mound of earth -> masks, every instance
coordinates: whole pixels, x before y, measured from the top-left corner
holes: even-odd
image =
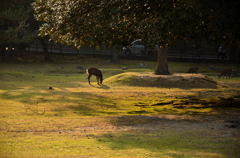
[[[136,86],[151,87],[172,88],[181,88],[185,89],[192,88],[217,88],[218,85],[217,82],[206,76],[201,74],[182,74],[162,75],[156,75],[150,72],[128,72],[126,73],[122,73],[111,77],[105,80],[106,85],[107,84],[115,85]]]

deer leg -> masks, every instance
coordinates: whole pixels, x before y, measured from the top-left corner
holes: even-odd
[[[89,85],[91,85],[90,82],[90,77],[93,75],[89,75],[88,78]]]
[[[102,84],[103,79],[104,78],[100,77],[100,84]]]
[[[96,76],[97,80],[97,84],[99,85],[99,78],[100,77]]]

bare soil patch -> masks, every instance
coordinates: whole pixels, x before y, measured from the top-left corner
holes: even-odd
[[[228,82],[224,81],[226,82],[220,81],[217,82],[223,85],[225,85],[229,87],[236,88],[240,88],[240,83],[239,82],[235,82],[227,81]]]

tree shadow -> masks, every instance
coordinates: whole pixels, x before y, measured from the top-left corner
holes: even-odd
[[[106,85],[103,84],[99,85],[95,84],[97,85],[91,85],[93,84],[89,85],[95,88],[102,89],[106,89],[104,90],[110,89],[110,87]]]
[[[239,155],[238,145],[237,141],[231,141],[231,138],[220,139],[216,142],[216,138],[210,137],[200,137],[201,132],[191,133],[188,131],[165,131],[164,129],[160,129],[156,131],[145,129],[140,129],[132,128],[134,129],[129,131],[123,132],[113,133],[111,132],[103,134],[97,139],[98,143],[103,144],[112,150],[125,150],[129,152],[129,154],[135,154],[128,151],[138,151],[137,155],[143,155],[147,157],[149,156],[158,157],[184,157],[189,154],[191,158],[192,157],[198,157],[202,152],[206,157],[211,156],[215,153],[218,155],[223,155],[227,156],[232,155],[233,157]]]
[[[180,119],[178,118],[173,119],[171,116],[166,117],[162,116],[131,115],[132,116],[120,116],[112,117],[112,125],[118,128],[117,132],[113,131],[105,132],[97,138],[98,143],[103,144],[112,150],[122,150],[133,151],[137,150],[140,152],[144,152],[149,151],[153,157],[163,157],[167,156],[172,157],[184,157],[191,152],[190,155],[194,157],[201,153],[211,156],[213,152],[217,154],[229,156],[229,154],[235,156],[240,154],[238,147],[239,143],[236,141],[232,141],[231,142],[232,138],[221,138],[216,140],[215,136],[211,137],[211,131],[197,131],[197,129],[188,130],[179,130],[179,128],[185,129],[185,126],[181,127],[182,124],[175,128],[173,124],[178,124],[182,121],[184,122],[189,121],[190,124],[194,123],[198,124],[193,118],[197,117],[198,119],[205,118],[204,116],[195,116],[191,119],[188,119],[188,117]],[[164,152],[165,156],[162,155]],[[206,149],[211,151],[206,151]],[[226,149],[223,151],[222,149]]]
[[[108,98],[101,95],[94,94],[86,92],[72,92],[70,91],[66,88],[61,88],[45,89],[40,91],[36,91],[35,87],[34,87],[27,90],[32,92],[30,93],[26,92],[14,93],[11,91],[7,91],[0,94],[0,98],[4,98],[4,100],[12,100],[15,102],[23,103],[26,106],[22,106],[25,108],[29,107],[34,109],[34,107],[40,108],[41,110],[44,109],[45,113],[43,113],[47,115],[50,113],[53,115],[60,116],[65,113],[66,113],[70,110],[74,113],[78,115],[87,116],[97,116],[101,115],[106,112],[106,108],[111,108],[115,109],[116,107],[116,103],[115,103]],[[52,105],[50,106],[46,106],[47,104]],[[104,86],[103,88],[108,88]],[[27,112],[30,113],[30,111]],[[57,105],[59,104],[60,106]]]
[[[76,114],[84,116],[98,116],[100,115],[112,113],[113,112],[108,112],[105,110],[103,109],[114,108],[115,110],[116,106],[116,102],[115,104],[114,102],[109,100],[108,98],[101,95],[98,95],[85,92],[74,92],[70,93],[76,98],[80,98],[81,95],[81,99],[77,100],[80,102],[76,104],[78,105],[70,105],[65,108],[67,108],[73,110]]]

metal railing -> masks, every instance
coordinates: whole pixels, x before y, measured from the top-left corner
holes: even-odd
[[[198,60],[213,59],[217,59],[217,49],[213,47],[202,48],[200,49],[195,49],[194,47],[188,46],[184,45],[186,46],[169,48],[169,52],[168,53],[169,58],[187,59]],[[76,47],[63,45],[59,43],[57,43],[49,42],[47,46],[48,50],[49,53],[66,54],[81,54],[85,55],[89,54],[98,55],[112,55],[111,48],[106,48],[103,46],[100,47],[100,49],[96,49],[88,46],[83,46],[78,49]],[[35,53],[45,53],[41,44],[37,42],[33,43],[28,45],[28,47],[24,50],[16,50],[19,51],[24,51],[30,53],[34,52]],[[118,54],[126,56],[125,52],[123,51]],[[142,56],[142,53],[138,53],[138,56]]]

